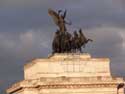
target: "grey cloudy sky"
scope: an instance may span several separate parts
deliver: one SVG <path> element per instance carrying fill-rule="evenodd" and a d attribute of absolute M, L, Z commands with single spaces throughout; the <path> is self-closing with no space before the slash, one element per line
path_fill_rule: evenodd
<path fill-rule="evenodd" d="M 125 20 L 125 0 L 0 0 L 0 93 L 2 94 L 6 94 L 5 92 L 5 88 L 7 88 L 9 84 L 10 85 L 15 82 L 23 79 L 23 65 L 27 63 L 26 61 L 37 57 L 45 57 L 49 54 L 51 53 L 51 43 L 53 36 L 53 35 L 57 28 L 50 17 L 48 16 L 47 12 L 48 8 L 51 8 L 56 10 L 59 9 L 67 9 L 68 11 L 67 20 L 71 20 L 73 24 L 72 26 L 67 26 L 68 30 L 72 32 L 72 30 L 78 29 L 81 27 L 86 36 L 91 38 L 95 41 L 94 42 L 88 44 L 84 51 L 90 53 L 94 57 L 109 57 L 111 60 L 111 67 L 112 75 L 115 76 L 125 76 Z"/>

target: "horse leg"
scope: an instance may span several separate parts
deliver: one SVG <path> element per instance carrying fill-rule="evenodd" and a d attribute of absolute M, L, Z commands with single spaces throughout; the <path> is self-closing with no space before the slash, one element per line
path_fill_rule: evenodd
<path fill-rule="evenodd" d="M 81 46 L 79 49 L 80 53 L 83 53 Z"/>
<path fill-rule="evenodd" d="M 88 39 L 88 43 L 89 41 L 92 42 L 94 41 L 92 39 Z"/>

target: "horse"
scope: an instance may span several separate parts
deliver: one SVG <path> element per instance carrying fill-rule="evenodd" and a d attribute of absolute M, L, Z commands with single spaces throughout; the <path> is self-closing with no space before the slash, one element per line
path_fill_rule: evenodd
<path fill-rule="evenodd" d="M 72 51 L 75 52 L 78 50 L 78 51 L 82 52 L 82 47 L 86 48 L 85 47 L 85 46 L 89 41 L 92 42 L 94 40 L 90 39 L 87 39 L 84 34 L 83 34 L 81 29 L 80 28 L 78 32 L 80 33 L 78 35 L 77 31 L 74 31 L 74 37 L 72 39 Z"/>
<path fill-rule="evenodd" d="M 56 31 L 58 32 L 56 32 L 52 43 L 53 53 L 60 53 L 71 52 L 71 34 L 67 32 L 62 32 L 58 30 Z"/>
<path fill-rule="evenodd" d="M 79 39 L 80 45 L 84 47 L 85 49 L 85 46 L 89 41 L 92 42 L 94 41 L 91 39 L 87 39 L 83 33 L 81 28 L 80 30 L 79 28 Z"/>
<path fill-rule="evenodd" d="M 60 40 L 61 42 L 60 37 L 60 31 L 58 29 L 55 33 L 54 40 L 53 38 L 52 46 L 53 52 L 51 53 L 60 53 L 61 51 Z"/>

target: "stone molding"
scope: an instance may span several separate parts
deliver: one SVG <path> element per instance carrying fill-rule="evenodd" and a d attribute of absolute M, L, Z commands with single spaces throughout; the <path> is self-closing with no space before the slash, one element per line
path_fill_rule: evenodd
<path fill-rule="evenodd" d="M 100 61 L 106 62 L 110 62 L 109 58 L 91 58 L 91 55 L 87 53 L 81 54 L 75 54 L 77 53 L 69 54 L 61 53 L 63 54 L 54 53 L 56 54 L 50 56 L 47 58 L 39 58 L 31 60 L 30 62 L 24 65 L 24 69 L 30 68 L 32 66 L 37 63 L 47 62 L 52 63 L 63 61 L 70 61 L 78 59 L 82 61 L 83 60 L 84 61 L 99 62 L 100 64 Z"/>
<path fill-rule="evenodd" d="M 104 77 L 79 77 L 81 78 L 77 77 L 71 77 L 73 78 L 67 77 L 57 77 L 55 78 L 41 78 L 32 80 L 28 79 L 30 80 L 24 80 L 15 84 L 11 86 L 12 87 L 8 89 L 7 92 L 9 92 L 17 90 L 24 88 L 49 88 L 47 89 L 52 88 L 90 88 L 97 87 L 95 88 L 100 87 L 117 87 L 117 86 L 119 83 L 123 83 L 124 82 L 122 78 L 118 78 Z"/>

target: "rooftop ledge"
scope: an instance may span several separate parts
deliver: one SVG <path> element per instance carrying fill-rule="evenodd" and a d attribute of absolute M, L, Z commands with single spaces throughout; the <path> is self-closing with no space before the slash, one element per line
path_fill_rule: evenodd
<path fill-rule="evenodd" d="M 61 77 L 58 77 L 54 78 L 42 78 L 31 80 L 24 80 L 16 83 L 6 90 L 9 94 L 10 93 L 17 90 L 21 89 L 25 87 L 36 87 L 42 85 L 51 85 L 50 82 L 54 82 L 54 83 L 56 82 L 58 84 L 62 84 L 66 83 L 67 85 L 70 84 L 77 84 L 75 83 L 79 84 L 83 84 L 85 85 L 94 84 L 92 83 L 97 84 L 114 84 L 125 83 L 123 80 L 123 78 L 119 77 L 115 78 L 109 77 L 91 77 L 93 78 L 89 77 L 84 77 L 80 78 L 82 77 L 78 78 L 80 77 L 76 78 L 78 77 L 73 78 Z M 76 80 L 73 82 L 71 81 Z"/>
<path fill-rule="evenodd" d="M 75 60 L 86 61 L 99 62 L 100 64 L 101 61 L 106 62 L 110 62 L 110 59 L 108 58 L 92 58 L 90 54 L 88 53 L 57 53 L 50 55 L 46 58 L 37 58 L 33 60 L 32 60 L 28 63 L 23 66 L 26 68 L 37 63 L 48 62 L 53 63 L 61 61 L 70 60 L 68 61 L 72 60 Z"/>
<path fill-rule="evenodd" d="M 82 58 L 91 58 L 91 55 L 87 53 L 57 53 L 53 54 L 47 57 L 50 58 L 57 58 L 59 59 L 64 58 L 68 58 L 66 57 L 71 58 L 75 58 L 73 57 Z"/>

